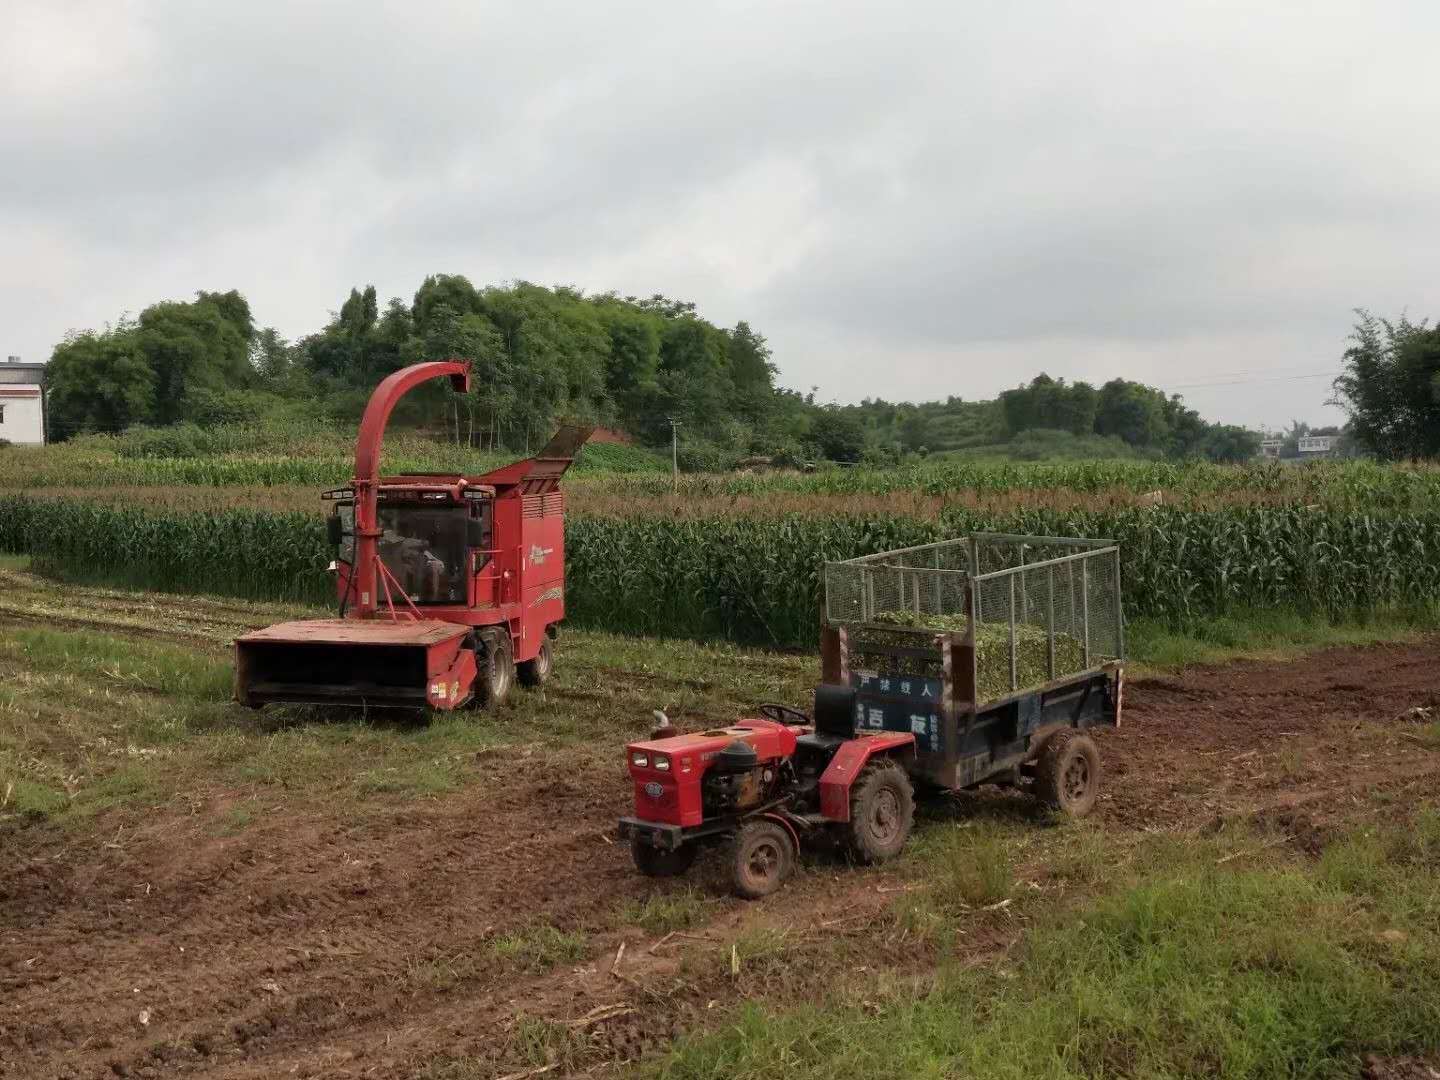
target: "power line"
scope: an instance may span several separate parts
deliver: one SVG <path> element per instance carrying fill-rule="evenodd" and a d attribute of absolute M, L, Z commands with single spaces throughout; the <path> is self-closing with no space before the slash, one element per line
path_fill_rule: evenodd
<path fill-rule="evenodd" d="M 1337 371 L 1330 371 L 1298 375 L 1250 378 L 1227 381 L 1215 381 L 1199 383 L 1171 385 L 1168 389 L 1175 390 L 1234 386 L 1262 382 L 1292 381 L 1321 378 L 1335 378 L 1344 373 Z"/>

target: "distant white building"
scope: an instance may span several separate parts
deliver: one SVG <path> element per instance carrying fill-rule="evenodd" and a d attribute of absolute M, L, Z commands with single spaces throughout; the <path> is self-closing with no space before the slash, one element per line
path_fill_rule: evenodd
<path fill-rule="evenodd" d="M 44 363 L 22 363 L 18 357 L 10 356 L 0 366 L 0 439 L 15 444 L 44 445 L 46 431 L 43 383 L 45 368 Z"/>
<path fill-rule="evenodd" d="M 1261 441 L 1261 453 L 1262 457 L 1271 458 L 1278 458 L 1283 448 L 1283 439 L 1276 439 L 1268 438 Z"/>
<path fill-rule="evenodd" d="M 1309 454 L 1313 455 L 1328 454 L 1333 451 L 1338 440 L 1337 436 L 1305 436 L 1298 439 L 1298 452 L 1303 455 Z"/>

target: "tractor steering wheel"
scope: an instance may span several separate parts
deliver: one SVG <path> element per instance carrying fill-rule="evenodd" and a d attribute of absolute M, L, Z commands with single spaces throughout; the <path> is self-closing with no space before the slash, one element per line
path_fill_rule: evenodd
<path fill-rule="evenodd" d="M 808 725 L 812 722 L 811 717 L 801 711 L 782 704 L 774 703 L 761 703 L 757 710 L 761 716 L 778 723 L 789 725 Z"/>

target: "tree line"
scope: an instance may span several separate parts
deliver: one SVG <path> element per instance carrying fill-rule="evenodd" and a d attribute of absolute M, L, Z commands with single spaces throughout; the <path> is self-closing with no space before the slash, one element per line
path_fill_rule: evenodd
<path fill-rule="evenodd" d="M 1012 436 L 1037 429 L 1057 430 L 1078 436 L 1113 437 L 1138 450 L 1151 450 L 1172 458 L 1204 457 L 1216 462 L 1241 463 L 1258 455 L 1262 436 L 1239 426 L 1209 423 L 1179 397 L 1128 379 L 1114 379 L 1097 388 L 1083 380 L 1067 385 L 1064 379 L 1053 379 L 1042 373 L 1025 386 L 1003 392 L 998 400 L 1007 430 Z"/>
<path fill-rule="evenodd" d="M 72 333 L 55 349 L 47 373 L 51 422 L 57 436 L 190 421 L 200 424 L 259 421 L 274 413 L 343 421 L 357 418 L 372 388 L 384 375 L 415 362 L 461 355 L 473 361 L 472 392 L 458 397 L 437 383 L 406 399 L 400 422 L 433 419 L 437 402 L 459 436 L 477 447 L 523 448 L 540 444 L 562 417 L 617 427 L 653 444 L 668 440 L 672 419 L 686 433 L 687 454 L 812 450 L 813 402 L 775 385 L 769 346 L 745 321 L 724 329 L 699 316 L 693 304 L 656 296 L 644 299 L 519 283 L 480 289 L 458 274 L 427 276 L 409 303 L 395 297 L 381 307 L 374 287 L 355 288 L 321 330 L 290 342 L 272 328 L 257 328 L 247 301 L 237 292 L 200 292 L 192 302 L 161 302 L 108 328 Z"/>
<path fill-rule="evenodd" d="M 322 329 L 291 342 L 257 322 L 240 292 L 198 292 L 192 301 L 161 301 L 104 329 L 72 332 L 55 348 L 47 372 L 49 417 L 54 437 L 121 430 L 140 425 L 252 423 L 279 416 L 349 423 L 358 417 L 373 386 L 387 374 L 411 363 L 454 356 L 471 358 L 475 374 L 471 393 L 457 396 L 436 382 L 403 402 L 399 422 L 432 423 L 443 414 L 446 432 L 477 447 L 525 450 L 540 444 L 562 417 L 617 427 L 654 446 L 669 441 L 672 422 L 680 427 L 686 465 L 712 469 L 758 453 L 786 460 L 893 460 L 907 455 L 1025 440 L 1052 448 L 1063 435 L 1084 453 L 1108 444 L 1148 456 L 1240 461 L 1258 454 L 1259 435 L 1234 426 L 1207 423 L 1178 396 L 1120 378 L 1098 387 L 1042 374 L 991 402 L 960 399 L 911 404 L 868 399 L 857 406 L 835 406 L 775 385 L 776 368 L 764 337 L 743 321 L 728 329 L 712 324 L 690 303 L 659 296 L 636 298 L 520 283 L 478 288 L 460 274 L 426 276 L 409 303 L 393 297 L 382 308 L 374 286 L 353 289 Z M 1357 447 L 1385 458 L 1440 455 L 1440 331 L 1403 319 L 1392 323 L 1361 312 L 1335 396 L 1352 418 L 1346 433 Z"/>

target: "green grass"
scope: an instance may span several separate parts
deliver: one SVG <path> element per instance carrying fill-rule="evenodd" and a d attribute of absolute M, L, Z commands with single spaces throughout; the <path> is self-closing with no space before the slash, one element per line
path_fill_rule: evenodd
<path fill-rule="evenodd" d="M 32 671 L 63 674 L 79 671 L 90 671 L 118 689 L 149 691 L 162 695 L 196 701 L 225 700 L 231 691 L 232 670 L 228 662 L 214 655 L 182 649 L 169 642 L 153 642 L 88 631 L 11 628 L 0 646 L 0 657 L 14 658 Z"/>
<path fill-rule="evenodd" d="M 933 991 L 873 993 L 862 985 L 846 988 L 815 1005 L 750 1004 L 723 1030 L 685 1039 L 648 1073 L 667 1078 L 756 1080 L 763 1077 L 974 1077 L 1213 1076 L 1239 1078 L 1355 1076 L 1362 1053 L 1432 1052 L 1440 1046 L 1440 999 L 1433 992 L 1440 965 L 1440 815 L 1429 809 L 1413 824 L 1348 834 L 1316 864 L 1286 855 L 1217 866 L 1215 853 L 1239 837 L 1211 841 L 1156 839 L 1142 852 L 1115 858 L 1106 890 L 1081 906 L 1045 905 L 1019 950 L 994 965 L 944 971 Z"/>
<path fill-rule="evenodd" d="M 981 821 L 969 827 L 939 825 L 919 832 L 910 854 L 920 865 L 934 902 L 943 911 L 953 912 L 997 903 L 1009 897 L 1014 887 L 1013 857 L 1004 828 Z"/>
<path fill-rule="evenodd" d="M 619 918 L 622 923 L 639 927 L 652 934 L 661 935 L 690 928 L 702 922 L 714 907 L 714 903 L 695 887 L 673 886 L 653 893 L 643 899 L 628 901 L 620 907 Z"/>
<path fill-rule="evenodd" d="M 1440 627 L 1440 608 L 1424 606 L 1411 611 L 1381 611 L 1367 618 L 1333 621 L 1321 616 L 1276 609 L 1239 611 L 1225 616 L 1197 617 L 1186 620 L 1179 628 L 1159 619 L 1135 618 L 1127 623 L 1127 643 L 1130 662 L 1140 669 L 1171 669 L 1199 663 L 1220 663 L 1240 658 L 1284 659 L 1326 647 L 1367 645 L 1378 642 L 1411 639 Z"/>
<path fill-rule="evenodd" d="M 22 778 L 9 779 L 0 785 L 0 810 L 6 811 L 34 818 L 44 818 L 62 812 L 68 805 L 68 797 L 63 790 Z"/>
<path fill-rule="evenodd" d="M 518 970 L 533 973 L 544 972 L 561 965 L 572 965 L 584 960 L 588 947 L 588 937 L 581 931 L 562 931 L 547 924 L 540 924 L 519 932 L 498 938 L 490 944 L 490 953 L 497 962 Z"/>

